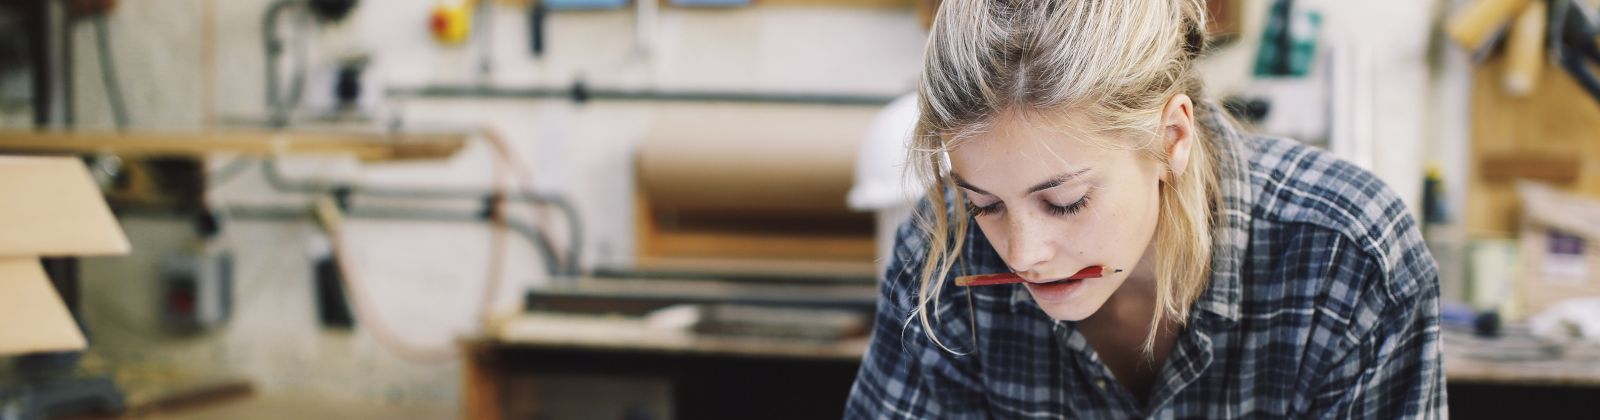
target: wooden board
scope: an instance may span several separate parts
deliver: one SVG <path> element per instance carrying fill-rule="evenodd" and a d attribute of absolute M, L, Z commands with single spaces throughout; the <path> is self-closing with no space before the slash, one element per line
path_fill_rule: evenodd
<path fill-rule="evenodd" d="M 895 7 L 911 7 L 916 0 L 751 0 L 753 5 L 766 6 L 816 6 L 849 7 L 884 8 Z M 527 7 L 538 0 L 496 0 L 499 4 L 512 7 Z M 654 0 L 663 6 L 672 6 L 671 0 Z M 628 9 L 634 6 L 629 4 Z"/>
<path fill-rule="evenodd" d="M 636 257 L 631 268 L 635 271 L 691 274 L 772 277 L 776 276 L 789 277 L 812 276 L 823 278 L 862 278 L 870 280 L 876 275 L 876 266 L 872 262 L 848 261 L 800 260 L 714 258 L 680 258 Z"/>
<path fill-rule="evenodd" d="M 367 161 L 421 159 L 436 159 L 452 156 L 464 146 L 467 135 L 459 133 L 399 134 L 346 132 L 258 131 L 152 132 L 136 131 L 123 133 L 107 132 L 0 130 L 0 152 L 97 154 L 102 153 L 137 156 L 166 155 L 203 155 L 216 152 L 227 152 L 261 156 L 284 154 L 328 154 L 351 155 Z"/>
<path fill-rule="evenodd" d="M 462 418 L 473 420 L 498 420 L 502 418 L 504 404 L 503 393 L 504 385 L 501 381 L 497 362 L 493 357 L 492 347 L 486 342 L 468 342 L 463 344 L 462 388 Z"/>
<path fill-rule="evenodd" d="M 692 262 L 716 262 L 702 268 L 709 271 L 729 268 L 729 261 L 769 262 L 782 261 L 786 263 L 774 267 L 799 267 L 799 272 L 806 272 L 805 266 L 814 262 L 833 270 L 840 266 L 848 266 L 856 270 L 865 269 L 869 273 L 873 270 L 869 267 L 876 255 L 875 238 L 870 231 L 855 235 L 809 235 L 802 232 L 788 232 L 689 231 L 665 229 L 656 222 L 654 211 L 644 195 L 635 194 L 635 224 L 638 258 L 657 264 L 666 264 L 681 268 L 694 268 Z M 673 264 L 674 259 L 686 262 Z"/>
<path fill-rule="evenodd" d="M 869 338 L 862 337 L 830 342 L 810 340 L 798 340 L 731 338 L 706 336 L 684 330 L 653 327 L 642 319 L 539 313 L 529 313 L 507 320 L 495 333 L 497 345 L 598 351 L 684 353 L 714 356 L 735 356 L 798 359 L 851 361 L 861 359 L 865 353 Z"/>
<path fill-rule="evenodd" d="M 1600 103 L 1586 93 L 1567 73 L 1555 66 L 1545 66 L 1536 89 L 1526 97 L 1513 97 L 1501 90 L 1505 60 L 1497 58 L 1474 69 L 1471 133 L 1472 177 L 1468 181 L 1465 215 L 1465 225 L 1470 236 L 1511 236 L 1517 231 L 1520 208 L 1511 179 L 1518 176 L 1505 174 L 1507 168 L 1488 169 L 1486 163 L 1497 161 L 1548 159 L 1553 156 L 1576 162 L 1570 182 L 1553 183 L 1564 190 L 1600 197 Z M 1533 171 L 1521 177 L 1565 179 L 1567 174 Z"/>

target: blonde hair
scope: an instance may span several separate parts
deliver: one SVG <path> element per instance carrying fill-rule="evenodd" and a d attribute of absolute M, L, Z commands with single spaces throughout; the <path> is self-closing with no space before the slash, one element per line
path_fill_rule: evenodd
<path fill-rule="evenodd" d="M 941 157 L 959 143 L 987 129 L 1002 112 L 1022 113 L 1046 120 L 1065 120 L 1069 110 L 1091 132 L 1139 142 L 1114 146 L 1131 148 L 1167 167 L 1160 113 L 1171 98 L 1183 93 L 1201 102 L 1201 83 L 1194 65 L 1206 42 L 1203 0 L 944 0 L 932 24 L 918 93 L 921 116 L 915 132 L 908 169 L 928 189 L 926 197 L 930 210 L 916 217 L 929 242 L 921 270 L 917 314 L 928 337 L 947 351 L 954 352 L 937 337 L 927 313 L 964 250 L 969 221 L 967 203 L 958 197 L 946 197 L 956 189 Z M 1217 147 L 1208 142 L 1216 131 L 1200 113 L 1213 112 L 1210 107 L 1194 106 L 1198 126 L 1187 169 L 1180 174 L 1169 172 L 1161 185 L 1155 243 L 1156 309 L 1142 351 L 1151 356 L 1157 330 L 1166 318 L 1185 324 L 1189 310 L 1208 284 L 1214 207 L 1218 202 Z M 953 204 L 954 213 L 946 213 L 947 201 Z"/>

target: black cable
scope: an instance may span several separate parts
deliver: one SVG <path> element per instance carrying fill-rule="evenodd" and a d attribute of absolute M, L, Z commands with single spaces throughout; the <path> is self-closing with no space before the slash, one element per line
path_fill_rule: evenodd
<path fill-rule="evenodd" d="M 117 73 L 115 63 L 112 57 L 109 37 L 108 18 L 104 13 L 94 17 L 94 23 L 99 62 L 101 69 L 102 78 L 116 127 L 120 130 L 128 128 L 129 124 L 129 118 L 125 101 Z"/>

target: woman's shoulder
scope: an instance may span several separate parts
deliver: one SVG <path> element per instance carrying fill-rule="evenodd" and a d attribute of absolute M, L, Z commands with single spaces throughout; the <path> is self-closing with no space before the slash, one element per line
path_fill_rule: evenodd
<path fill-rule="evenodd" d="M 1252 234 L 1275 233 L 1293 246 L 1281 247 L 1281 252 L 1306 253 L 1307 249 L 1292 249 L 1311 247 L 1309 255 L 1319 252 L 1331 252 L 1339 246 L 1350 247 L 1375 266 L 1374 270 L 1392 300 L 1404 300 L 1435 279 L 1436 268 L 1423 240 L 1417 223 L 1405 204 L 1389 186 L 1372 173 L 1323 150 L 1291 140 L 1262 136 L 1246 137 L 1249 151 L 1249 176 L 1254 199 L 1252 214 Z M 1308 237 L 1321 237 L 1326 239 L 1307 242 Z"/>

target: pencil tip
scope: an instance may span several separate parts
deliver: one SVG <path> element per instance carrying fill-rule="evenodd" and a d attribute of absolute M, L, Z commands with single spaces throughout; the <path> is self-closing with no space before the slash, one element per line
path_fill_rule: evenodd
<path fill-rule="evenodd" d="M 1112 272 L 1115 273 L 1119 273 L 1125 271 L 1122 269 L 1116 269 Z"/>

